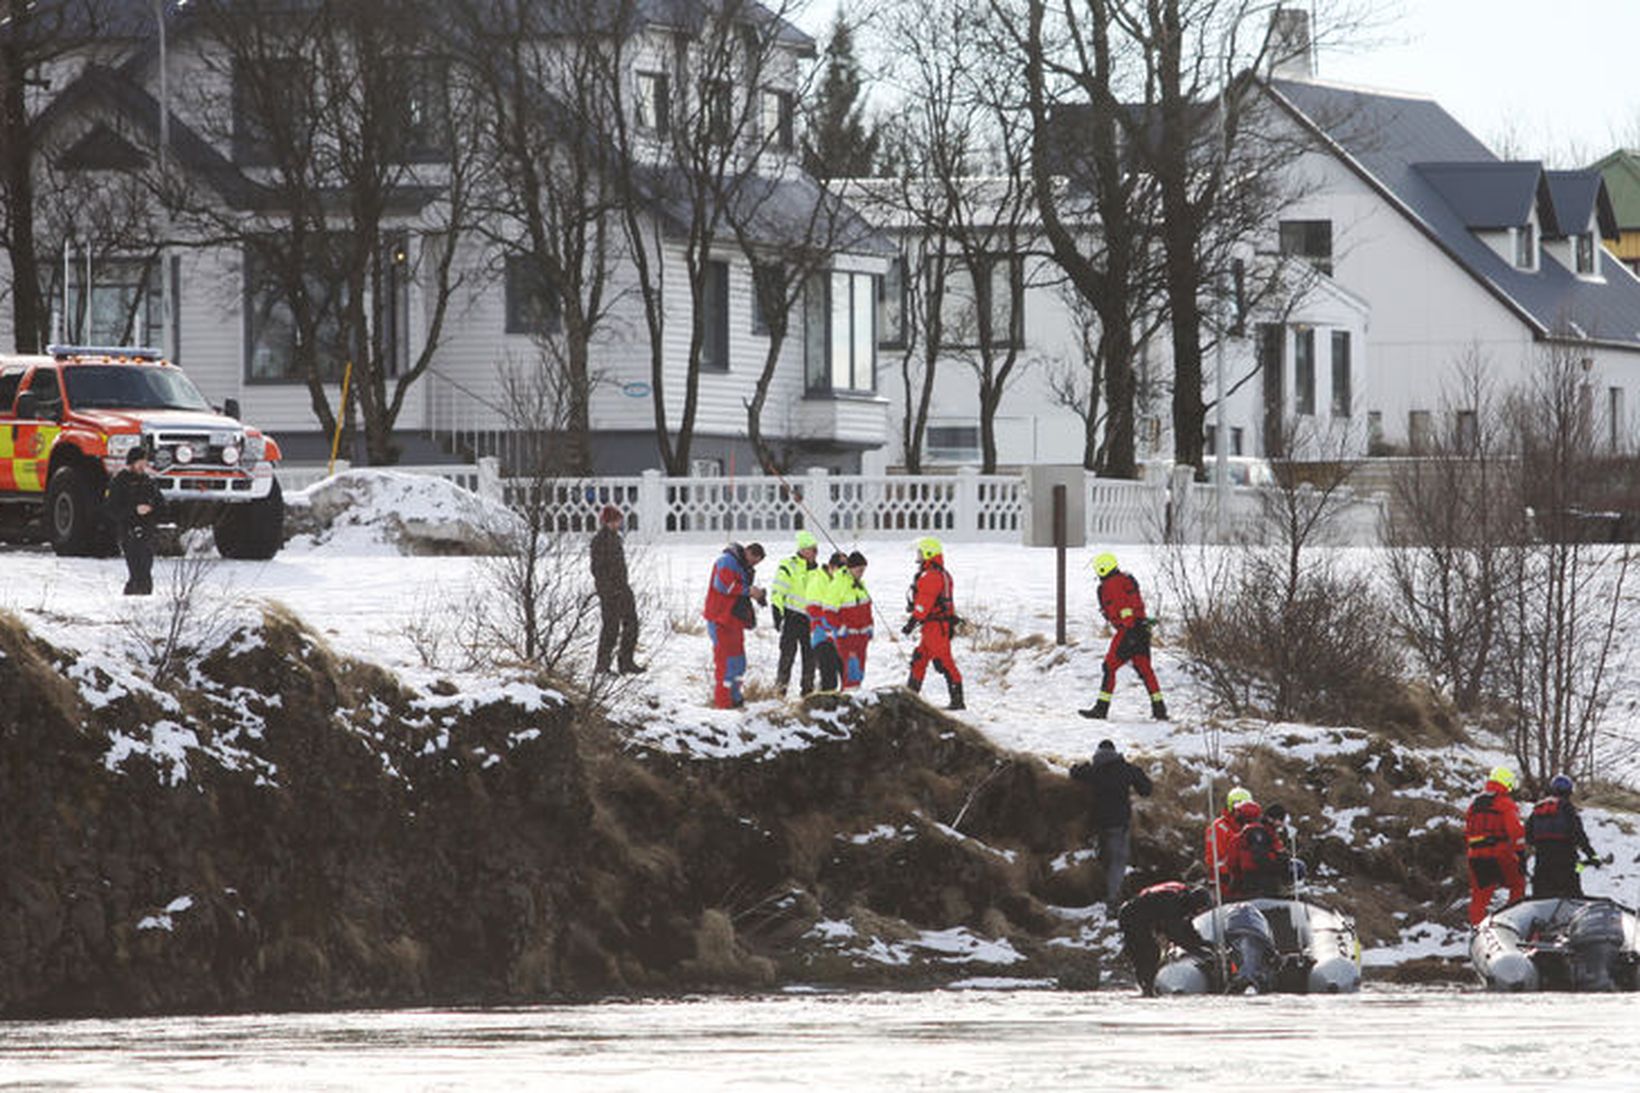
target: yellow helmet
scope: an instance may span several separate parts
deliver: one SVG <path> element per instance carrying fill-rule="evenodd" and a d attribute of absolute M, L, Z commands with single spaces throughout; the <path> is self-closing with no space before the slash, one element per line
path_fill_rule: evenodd
<path fill-rule="evenodd" d="M 925 537 L 917 541 L 916 547 L 919 555 L 923 559 L 931 559 L 943 555 L 943 546 L 938 539 L 931 537 Z"/>
<path fill-rule="evenodd" d="M 1109 552 L 1097 555 L 1093 562 L 1093 567 L 1097 575 L 1102 579 L 1118 568 L 1117 558 Z"/>
<path fill-rule="evenodd" d="M 1240 786 L 1236 786 L 1229 791 L 1226 798 L 1226 810 L 1233 810 L 1239 805 L 1251 801 L 1254 796 L 1248 790 Z"/>
<path fill-rule="evenodd" d="M 1489 780 L 1500 784 L 1507 790 L 1512 791 L 1516 786 L 1516 776 L 1510 768 L 1501 765 L 1493 768 L 1489 775 Z"/>

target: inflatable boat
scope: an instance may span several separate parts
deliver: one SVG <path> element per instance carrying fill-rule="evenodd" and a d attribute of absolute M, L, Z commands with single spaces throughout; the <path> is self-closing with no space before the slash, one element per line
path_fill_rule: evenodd
<path fill-rule="evenodd" d="M 1635 911 L 1605 898 L 1549 898 L 1524 900 L 1506 907 L 1487 917 L 1475 928 L 1470 947 L 1472 962 L 1483 983 L 1491 990 L 1506 991 L 1563 990 L 1572 991 L 1636 991 L 1640 962 L 1640 939 Z"/>
<path fill-rule="evenodd" d="M 1158 995 L 1221 993 L 1345 993 L 1357 991 L 1361 982 L 1360 949 L 1353 919 L 1324 906 L 1299 899 L 1257 898 L 1229 903 L 1202 913 L 1192 921 L 1198 933 L 1216 948 L 1202 957 L 1174 948 L 1156 975 L 1155 988 Z"/>

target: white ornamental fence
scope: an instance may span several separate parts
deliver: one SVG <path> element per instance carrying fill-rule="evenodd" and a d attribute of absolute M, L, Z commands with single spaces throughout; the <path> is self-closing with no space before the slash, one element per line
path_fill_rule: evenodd
<path fill-rule="evenodd" d="M 397 466 L 393 472 L 441 476 L 477 493 L 518 507 L 537 489 L 544 490 L 547 519 L 559 532 L 592 533 L 603 505 L 613 504 L 624 512 L 628 534 L 637 541 L 679 540 L 709 542 L 783 538 L 803 527 L 845 542 L 871 538 L 912 538 L 927 534 L 954 541 L 1021 542 L 1030 523 L 1032 501 L 1023 475 L 982 475 L 969 468 L 938 475 L 835 475 L 819 469 L 787 477 L 761 476 L 670 478 L 655 470 L 624 477 L 561 478 L 542 481 L 501 477 L 496 459 L 484 458 L 475 465 Z M 1247 538 L 1258 534 L 1275 491 L 1236 486 L 1226 491 L 1228 503 L 1223 522 L 1218 521 L 1216 488 L 1177 475 L 1172 482 L 1108 479 L 1087 475 L 1084 482 L 1087 543 L 1105 545 Z M 1375 542 L 1384 502 L 1377 496 L 1344 498 L 1333 523 L 1332 541 L 1345 545 Z M 279 477 L 286 492 L 300 489 L 326 477 L 324 467 L 279 469 Z"/>

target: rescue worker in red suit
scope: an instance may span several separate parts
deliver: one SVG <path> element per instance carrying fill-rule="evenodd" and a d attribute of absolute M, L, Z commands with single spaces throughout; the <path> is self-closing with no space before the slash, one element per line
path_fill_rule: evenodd
<path fill-rule="evenodd" d="M 902 631 L 908 634 L 921 626 L 920 641 L 912 657 L 907 687 L 914 692 L 920 692 L 925 674 L 930 664 L 946 678 L 949 692 L 948 709 L 965 710 L 962 675 L 952 659 L 950 641 L 957 618 L 954 609 L 952 580 L 943 563 L 943 547 L 937 539 L 926 537 L 918 541 L 919 568 L 910 591 L 908 608 L 911 615 Z"/>
<path fill-rule="evenodd" d="M 1194 927 L 1192 919 L 1212 905 L 1212 894 L 1206 889 L 1189 887 L 1177 880 L 1151 885 L 1123 904 L 1116 916 L 1123 935 L 1123 951 L 1131 963 L 1141 992 L 1146 996 L 1154 995 L 1154 978 L 1160 965 L 1161 948 L 1157 937 L 1178 944 L 1193 955 L 1206 956 L 1212 948 Z"/>
<path fill-rule="evenodd" d="M 1151 665 L 1151 627 L 1137 580 L 1119 569 L 1115 555 L 1104 553 L 1094 559 L 1094 569 L 1099 578 L 1098 599 L 1102 615 L 1115 631 L 1104 659 L 1100 691 L 1093 707 L 1078 711 L 1082 716 L 1092 719 L 1105 719 L 1108 715 L 1118 669 L 1124 664 L 1131 662 L 1150 694 L 1153 718 L 1166 721 L 1168 715 L 1163 696 Z"/>
<path fill-rule="evenodd" d="M 1474 798 L 1466 814 L 1465 835 L 1471 890 L 1469 917 L 1470 925 L 1477 925 L 1486 917 L 1493 894 L 1499 886 L 1507 887 L 1511 904 L 1524 898 L 1526 889 L 1524 827 L 1511 794 L 1516 777 L 1508 767 L 1494 767 L 1481 794 Z"/>
<path fill-rule="evenodd" d="M 1563 773 L 1552 778 L 1549 787 L 1551 796 L 1537 802 L 1525 824 L 1525 841 L 1533 849 L 1532 898 L 1566 898 L 1583 896 L 1579 871 L 1582 866 L 1597 864 L 1599 860 L 1589 840 L 1578 809 L 1570 800 L 1574 787 L 1572 779 Z"/>
<path fill-rule="evenodd" d="M 1295 876 L 1295 867 L 1279 835 L 1271 824 L 1264 819 L 1262 807 L 1255 800 L 1246 800 L 1237 805 L 1234 810 L 1237 829 L 1230 843 L 1229 864 L 1229 886 L 1224 898 L 1234 900 L 1276 896 Z"/>
<path fill-rule="evenodd" d="M 713 566 L 703 612 L 714 653 L 714 705 L 719 708 L 742 707 L 741 680 L 745 673 L 744 630 L 755 625 L 755 609 L 751 601 L 765 602 L 764 590 L 755 585 L 755 567 L 766 555 L 759 543 L 745 545 L 731 543 Z"/>
<path fill-rule="evenodd" d="M 1235 786 L 1228 792 L 1224 809 L 1206 828 L 1204 841 L 1203 862 L 1210 886 L 1217 874 L 1220 893 L 1230 891 L 1230 854 L 1238 823 L 1235 817 L 1235 809 L 1241 804 L 1252 800 L 1252 793 L 1241 786 Z"/>
<path fill-rule="evenodd" d="M 868 562 L 859 550 L 848 555 L 846 567 L 837 574 L 838 613 L 837 648 L 841 668 L 839 683 L 843 690 L 857 689 L 863 681 L 868 646 L 874 632 L 872 600 L 862 581 Z"/>

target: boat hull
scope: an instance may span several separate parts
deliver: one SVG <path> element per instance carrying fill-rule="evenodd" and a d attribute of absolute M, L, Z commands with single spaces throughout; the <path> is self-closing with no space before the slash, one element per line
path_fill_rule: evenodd
<path fill-rule="evenodd" d="M 1635 991 L 1640 984 L 1640 931 L 1634 911 L 1610 900 L 1591 898 L 1551 898 L 1519 901 L 1487 917 L 1474 930 L 1470 945 L 1471 960 L 1481 981 L 1490 990 L 1505 992 L 1560 990 L 1580 992 Z"/>
<path fill-rule="evenodd" d="M 1158 994 L 1253 993 L 1350 993 L 1359 989 L 1361 979 L 1359 943 L 1352 919 L 1322 905 L 1291 899 L 1261 898 L 1234 902 L 1201 914 L 1193 921 L 1198 933 L 1215 947 L 1215 955 L 1199 958 L 1174 948 L 1156 975 L 1155 989 Z"/>

